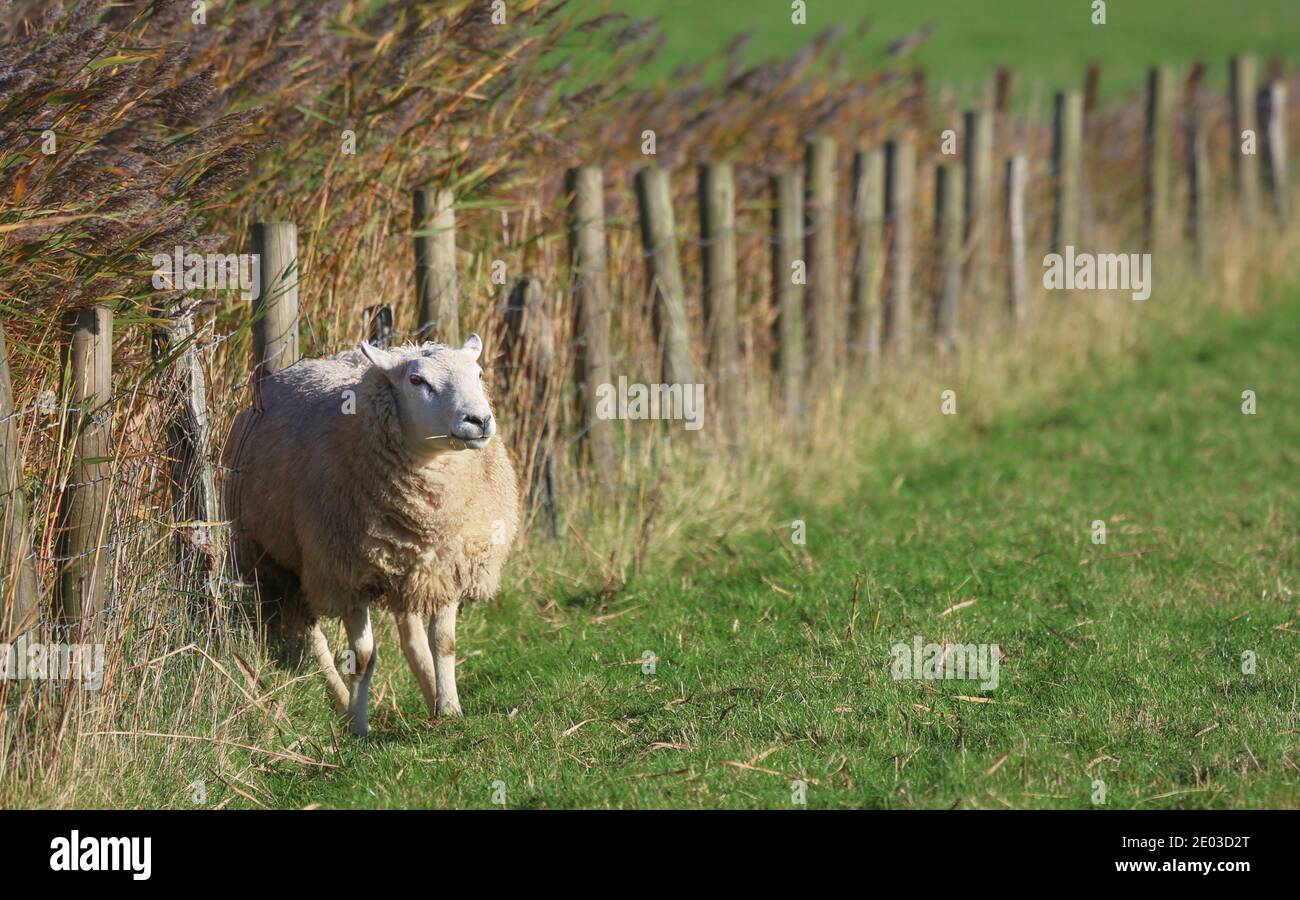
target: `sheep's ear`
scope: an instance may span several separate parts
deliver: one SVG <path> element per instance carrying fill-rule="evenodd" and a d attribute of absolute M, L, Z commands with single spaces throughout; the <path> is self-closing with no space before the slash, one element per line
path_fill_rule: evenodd
<path fill-rule="evenodd" d="M 476 333 L 471 333 L 462 348 L 462 351 L 472 354 L 472 358 L 477 360 L 481 353 L 483 344 L 480 336 Z"/>
<path fill-rule="evenodd" d="M 400 361 L 396 354 L 370 344 L 368 341 L 362 341 L 359 348 L 363 355 L 376 367 L 385 371 L 389 371 Z"/>

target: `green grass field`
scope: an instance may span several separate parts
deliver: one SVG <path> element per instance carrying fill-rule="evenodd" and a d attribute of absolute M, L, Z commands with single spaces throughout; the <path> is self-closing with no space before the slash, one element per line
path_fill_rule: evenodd
<path fill-rule="evenodd" d="M 1293 37 L 1300 29 L 1300 5 L 1290 0 L 1254 0 L 1229 5 L 1215 0 L 1110 0 L 1105 25 L 1093 26 L 1090 0 L 926 0 L 864 3 L 859 0 L 807 0 L 807 25 L 791 25 L 791 4 L 785 0 L 719 0 L 706 4 L 684 0 L 581 0 L 581 10 L 621 12 L 633 18 L 658 16 L 669 39 L 661 58 L 645 70 L 640 83 L 649 86 L 669 77 L 679 64 L 719 58 L 729 42 L 751 28 L 757 30 L 746 58 L 748 62 L 787 57 L 825 28 L 870 20 L 872 29 L 846 59 L 860 71 L 875 71 L 894 61 L 884 53 L 891 43 L 933 22 L 938 30 L 904 60 L 906 67 L 923 66 L 935 81 L 968 91 L 1000 64 L 1012 67 L 1022 79 L 1022 90 L 1033 79 L 1047 91 L 1081 84 L 1084 67 L 1092 61 L 1104 65 L 1103 92 L 1113 94 L 1138 88 L 1149 65 L 1158 62 L 1185 64 L 1202 58 L 1213 66 L 1212 78 L 1226 79 L 1226 55 L 1243 50 L 1295 60 L 1297 52 Z"/>
<path fill-rule="evenodd" d="M 271 765 L 256 795 L 266 805 L 489 807 L 498 788 L 509 807 L 790 807 L 794 779 L 805 780 L 809 807 L 1089 807 L 1100 780 L 1111 807 L 1293 807 L 1300 803 L 1300 600 L 1296 598 L 1300 413 L 1300 291 L 1251 318 L 1215 317 L 1188 339 L 1150 339 L 1130 368 L 1081 381 L 1049 407 L 996 414 L 981 428 L 960 407 L 931 444 L 890 442 L 853 495 L 824 484 L 824 506 L 787 508 L 786 523 L 756 523 L 753 533 L 698 539 L 682 566 L 648 571 L 611 601 L 535 593 L 518 584 L 491 609 L 462 616 L 460 688 L 468 718 L 428 723 L 415 685 L 392 642 L 382 645 L 370 739 L 343 739 L 318 684 L 298 685 L 286 711 L 309 737 L 296 748 L 338 769 Z M 975 681 L 894 680 L 890 674 L 891 644 L 924 641 L 999 645 L 1002 656 L 997 689 L 983 691 Z M 791 519 L 807 521 L 807 544 L 799 547 L 783 537 Z M 1241 393 L 1256 391 L 1258 414 L 1243 415 Z M 1092 543 L 1090 524 L 1107 522 L 1107 543 Z M 160 784 L 157 803 L 184 802 Z M 1245 652 L 1254 653 L 1255 674 L 1242 672 Z"/>

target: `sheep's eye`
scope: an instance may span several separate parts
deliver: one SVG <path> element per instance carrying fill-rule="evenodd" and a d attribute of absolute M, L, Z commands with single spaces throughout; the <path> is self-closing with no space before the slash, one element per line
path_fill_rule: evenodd
<path fill-rule="evenodd" d="M 420 376 L 413 373 L 409 378 L 410 383 L 415 386 L 420 386 L 426 384 L 425 380 Z"/>

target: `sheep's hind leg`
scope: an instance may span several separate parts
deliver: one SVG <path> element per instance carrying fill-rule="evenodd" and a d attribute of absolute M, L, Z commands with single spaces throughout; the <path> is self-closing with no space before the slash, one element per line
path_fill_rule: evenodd
<path fill-rule="evenodd" d="M 457 717 L 462 715 L 455 679 L 455 637 L 458 603 L 451 603 L 438 610 L 429 626 L 429 637 L 434 653 L 437 688 L 437 715 Z"/>
<path fill-rule="evenodd" d="M 350 694 L 337 669 L 332 652 L 318 621 L 313 622 L 309 630 L 309 641 L 314 655 L 327 680 L 335 701 L 336 708 L 341 715 L 349 710 Z"/>
<path fill-rule="evenodd" d="M 364 736 L 368 733 L 367 708 L 369 686 L 377 657 L 367 607 L 349 611 L 343 618 L 353 656 L 355 669 L 351 682 L 351 690 L 347 713 L 353 735 Z"/>
<path fill-rule="evenodd" d="M 431 716 L 437 713 L 437 698 L 438 694 L 434 661 L 429 645 L 423 621 L 417 613 L 400 612 L 394 614 L 402 648 L 408 664 L 418 682 Z"/>

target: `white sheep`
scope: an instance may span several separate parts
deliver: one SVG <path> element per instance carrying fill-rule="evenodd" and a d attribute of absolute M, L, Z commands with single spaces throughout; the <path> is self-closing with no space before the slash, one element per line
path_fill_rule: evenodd
<path fill-rule="evenodd" d="M 232 519 L 237 565 L 266 583 L 289 577 L 289 602 L 300 596 L 312 649 L 356 735 L 367 734 L 366 704 L 376 656 L 369 617 L 371 603 L 393 612 L 404 653 L 433 715 L 461 715 L 455 680 L 455 622 L 460 602 L 491 599 L 499 587 L 502 568 L 519 524 L 519 494 L 515 471 L 503 442 L 491 440 L 497 430 L 477 361 L 483 345 L 473 334 L 460 350 L 433 343 L 385 350 L 368 345 L 332 358 L 300 362 L 262 380 L 259 407 L 241 412 L 227 441 L 227 516 Z M 334 615 L 343 618 L 355 664 L 345 685 L 317 619 Z"/>

